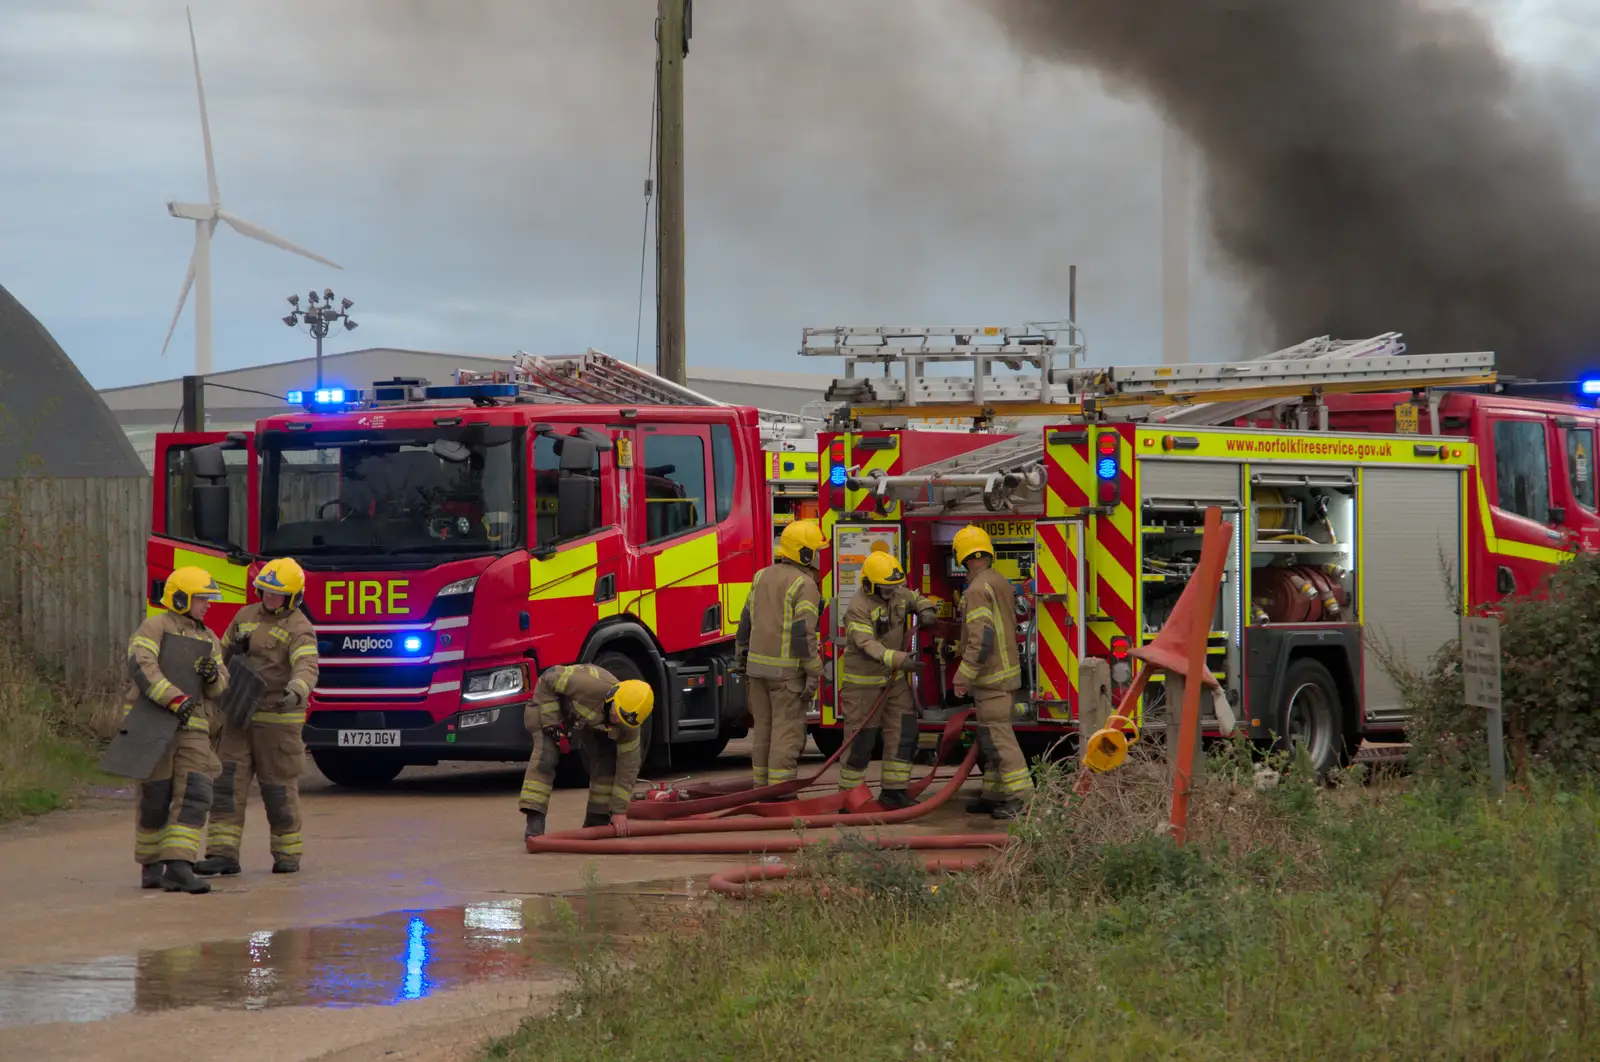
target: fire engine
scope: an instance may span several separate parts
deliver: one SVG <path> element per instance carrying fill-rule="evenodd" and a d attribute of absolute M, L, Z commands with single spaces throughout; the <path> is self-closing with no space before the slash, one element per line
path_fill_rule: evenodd
<path fill-rule="evenodd" d="M 225 595 L 206 620 L 219 633 L 249 596 L 253 574 L 267 557 L 294 556 L 308 571 L 304 608 L 318 627 L 321 672 L 303 733 L 316 764 L 335 784 L 385 785 L 405 766 L 451 760 L 525 760 L 532 743 L 521 716 L 540 668 L 590 661 L 623 678 L 643 678 L 656 688 L 658 708 L 646 739 L 681 765 L 710 762 L 747 719 L 742 685 L 729 673 L 734 635 L 753 574 L 772 559 L 767 446 L 799 434 L 798 418 L 727 405 L 594 351 L 572 357 L 515 356 L 510 370 L 457 374 L 448 385 L 407 378 L 377 382 L 365 390 L 331 386 L 287 395 L 292 410 L 264 419 L 250 432 L 159 435 L 152 532 L 147 555 L 149 600 L 155 608 L 164 579 L 177 566 L 195 564 L 213 573 Z"/>
<path fill-rule="evenodd" d="M 1417 666 L 1456 635 L 1458 612 L 1530 588 L 1575 549 L 1600 546 L 1594 473 L 1596 409 L 1506 395 L 1491 353 L 1409 355 L 1395 333 L 1353 343 L 1321 338 L 1247 362 L 1081 369 L 1080 350 L 1041 330 L 974 327 L 807 328 L 801 355 L 844 358 L 846 372 L 827 393 L 844 406 L 819 441 L 819 502 L 830 547 L 824 560 L 823 615 L 830 657 L 839 654 L 843 614 L 868 551 L 880 540 L 903 562 L 910 586 L 945 602 L 940 625 L 919 633 L 921 665 L 914 682 L 924 731 L 965 705 L 950 689 L 957 632 L 950 607 L 962 579 L 949 547 L 957 529 L 976 522 L 995 540 L 997 566 L 1014 585 L 1024 683 L 1016 702 L 1018 735 L 1036 752 L 1075 728 L 1083 661 L 1106 660 L 1114 689 L 1131 681 L 1130 650 L 1154 638 L 1197 562 L 1204 509 L 1219 506 L 1235 526 L 1208 652 L 1240 728 L 1257 741 L 1302 742 L 1320 769 L 1345 760 L 1362 741 L 1402 741 L 1406 710 L 1382 660 Z M 832 683 L 825 681 L 813 736 L 826 751 L 842 740 Z M 962 435 L 908 429 L 917 416 L 972 416 L 978 430 Z M 1152 727 L 1161 726 L 1162 686 L 1156 682 L 1141 707 Z M 1001 417 L 1013 418 L 1010 431 L 987 430 Z"/>

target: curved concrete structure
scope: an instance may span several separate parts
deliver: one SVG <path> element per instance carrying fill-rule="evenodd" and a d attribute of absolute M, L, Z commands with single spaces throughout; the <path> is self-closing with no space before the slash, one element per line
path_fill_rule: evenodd
<path fill-rule="evenodd" d="M 109 408 L 46 329 L 4 287 L 0 285 L 0 479 L 29 474 L 54 477 L 144 476 L 149 474 Z"/>

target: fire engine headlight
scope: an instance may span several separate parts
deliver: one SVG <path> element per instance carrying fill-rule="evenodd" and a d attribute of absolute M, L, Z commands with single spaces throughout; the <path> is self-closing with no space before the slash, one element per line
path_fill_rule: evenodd
<path fill-rule="evenodd" d="M 462 688 L 462 699 L 470 702 L 511 696 L 521 693 L 524 688 L 524 670 L 520 665 L 467 673 Z"/>
<path fill-rule="evenodd" d="M 478 579 L 477 575 L 450 583 L 438 591 L 436 596 L 440 597 L 457 595 L 470 593 L 474 591 Z"/>

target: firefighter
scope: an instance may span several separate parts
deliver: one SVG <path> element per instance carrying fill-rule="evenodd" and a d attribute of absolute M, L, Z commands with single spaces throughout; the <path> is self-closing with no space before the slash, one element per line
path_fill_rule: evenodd
<path fill-rule="evenodd" d="M 166 580 L 160 601 L 166 610 L 146 617 L 129 640 L 128 662 L 131 684 L 122 714 L 126 715 L 140 695 L 175 712 L 180 723 L 171 746 L 148 778 L 137 786 L 135 850 L 143 888 L 198 894 L 210 892 L 210 885 L 195 875 L 194 866 L 213 796 L 213 780 L 220 767 L 210 742 L 210 719 L 215 713 L 215 700 L 225 691 L 227 678 L 218 641 L 202 622 L 212 602 L 221 600 L 221 591 L 211 574 L 193 566 L 177 568 Z M 163 640 L 168 634 L 207 642 L 210 651 L 193 665 L 202 680 L 202 697 L 190 698 L 161 671 L 159 656 Z"/>
<path fill-rule="evenodd" d="M 880 728 L 884 745 L 879 804 L 890 811 L 910 806 L 913 802 L 906 792 L 918 739 L 917 713 L 909 678 L 917 663 L 910 640 L 910 621 L 913 615 L 925 626 L 937 620 L 937 603 L 908 589 L 904 571 L 892 555 L 875 543 L 861 570 L 861 583 L 845 614 L 846 642 L 840 664 L 840 703 L 846 732 L 861 726 L 882 695 L 883 699 L 876 721 L 856 732 L 841 766 L 838 785 L 842 791 L 860 787 Z"/>
<path fill-rule="evenodd" d="M 223 720 L 217 750 L 220 761 L 205 858 L 194 868 L 202 875 L 234 875 L 240 873 L 240 850 L 252 777 L 258 782 L 269 827 L 273 874 L 287 874 L 299 871 L 303 848 L 297 783 L 306 757 L 302 734 L 310 692 L 315 688 L 319 669 L 315 628 L 301 609 L 306 578 L 299 563 L 285 557 L 266 563 L 253 582 L 262 599 L 241 609 L 222 639 L 228 654 L 245 653 L 265 683 L 263 701 L 243 728 Z"/>
<path fill-rule="evenodd" d="M 654 691 L 648 683 L 637 679 L 617 680 L 610 672 L 590 664 L 551 667 L 542 673 L 523 719 L 534 741 L 518 805 L 525 817 L 525 838 L 543 835 L 558 756 L 574 742 L 581 754 L 590 779 L 585 828 L 612 824 L 621 834 L 626 828 L 626 814 L 641 762 L 640 730 L 653 711 Z"/>
<path fill-rule="evenodd" d="M 973 524 L 958 530 L 953 542 L 954 558 L 967 570 L 967 583 L 961 599 L 960 618 L 963 630 L 961 660 L 952 687 L 957 696 L 971 695 L 975 704 L 979 748 L 984 770 L 981 794 L 966 806 L 971 813 L 989 812 L 996 819 L 1016 818 L 1033 792 L 1030 772 L 1012 726 L 1013 692 L 1021 687 L 1020 668 L 1016 638 L 1014 592 L 1009 582 L 993 568 L 994 547 L 986 531 Z"/>
<path fill-rule="evenodd" d="M 806 715 L 820 685 L 822 670 L 817 631 L 820 600 L 816 571 L 826 539 L 817 521 L 807 519 L 793 521 L 782 531 L 774 564 L 756 573 L 737 629 L 735 671 L 747 675 L 747 695 L 753 723 L 751 759 L 755 787 L 793 781 L 806 736 Z"/>

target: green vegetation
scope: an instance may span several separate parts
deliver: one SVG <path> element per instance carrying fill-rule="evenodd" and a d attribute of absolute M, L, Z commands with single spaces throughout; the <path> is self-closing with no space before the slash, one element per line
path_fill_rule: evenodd
<path fill-rule="evenodd" d="M 0 647 L 0 823 L 25 815 L 38 815 L 68 805 L 89 784 L 102 777 L 95 769 L 99 736 L 108 722 L 107 696 L 92 692 L 73 694 L 37 673 L 12 646 Z"/>

